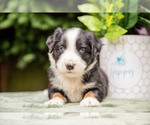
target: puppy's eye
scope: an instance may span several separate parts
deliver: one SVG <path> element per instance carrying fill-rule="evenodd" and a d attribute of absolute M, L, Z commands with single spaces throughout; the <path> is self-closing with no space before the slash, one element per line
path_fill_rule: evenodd
<path fill-rule="evenodd" d="M 62 52 L 65 50 L 65 47 L 61 46 L 60 45 L 59 51 Z"/>
<path fill-rule="evenodd" d="M 81 48 L 79 51 L 80 53 L 84 53 L 85 52 L 85 48 Z"/>

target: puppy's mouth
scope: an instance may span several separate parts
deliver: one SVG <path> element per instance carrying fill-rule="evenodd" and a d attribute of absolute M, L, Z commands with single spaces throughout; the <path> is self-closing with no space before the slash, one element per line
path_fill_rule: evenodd
<path fill-rule="evenodd" d="M 75 72 L 69 70 L 65 73 L 70 73 L 68 74 L 73 73 Z"/>
<path fill-rule="evenodd" d="M 65 75 L 70 74 L 76 74 L 76 72 L 72 70 L 66 70 L 62 72 L 61 70 L 60 73 Z"/>
<path fill-rule="evenodd" d="M 72 70 L 71 71 L 69 70 L 66 71 L 61 74 L 64 75 L 66 77 L 75 78 L 73 77 L 78 77 L 79 75 L 80 74 Z"/>

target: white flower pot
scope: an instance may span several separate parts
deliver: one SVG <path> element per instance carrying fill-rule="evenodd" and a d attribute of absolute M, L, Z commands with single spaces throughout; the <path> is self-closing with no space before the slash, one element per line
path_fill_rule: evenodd
<path fill-rule="evenodd" d="M 101 40 L 104 45 L 102 48 L 100 58 L 100 62 L 101 68 L 105 71 L 107 75 L 109 80 L 109 84 L 108 97 L 119 98 L 150 98 L 150 36 L 129 35 L 124 35 L 114 40 L 116 40 L 120 42 L 116 44 L 111 44 L 106 38 L 102 38 Z"/>

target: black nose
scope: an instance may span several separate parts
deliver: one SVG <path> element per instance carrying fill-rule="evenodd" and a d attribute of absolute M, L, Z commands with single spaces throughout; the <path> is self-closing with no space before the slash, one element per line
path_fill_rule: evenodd
<path fill-rule="evenodd" d="M 73 70 L 75 65 L 73 64 L 68 63 L 67 65 L 66 63 L 66 68 L 69 70 Z"/>

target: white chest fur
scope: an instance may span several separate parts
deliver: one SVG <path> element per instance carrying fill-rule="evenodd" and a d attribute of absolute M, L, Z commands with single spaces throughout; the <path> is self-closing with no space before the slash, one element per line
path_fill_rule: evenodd
<path fill-rule="evenodd" d="M 57 78 L 51 79 L 52 81 L 51 83 L 58 88 L 64 91 L 67 96 L 70 100 L 72 102 L 79 102 L 81 101 L 83 97 L 83 93 L 85 90 L 86 89 L 90 88 L 96 84 L 94 83 L 83 84 L 81 81 L 81 78 L 68 78 L 64 77 L 61 75 L 57 75 Z"/>

